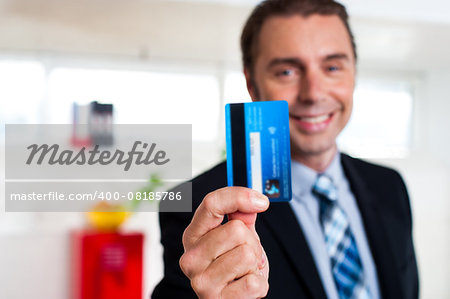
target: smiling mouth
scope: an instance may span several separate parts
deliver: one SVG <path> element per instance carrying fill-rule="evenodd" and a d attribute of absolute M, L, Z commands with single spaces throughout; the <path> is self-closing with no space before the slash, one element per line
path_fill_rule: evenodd
<path fill-rule="evenodd" d="M 326 121 L 332 117 L 333 113 L 330 113 L 321 115 L 315 116 L 296 116 L 291 114 L 290 116 L 296 120 L 307 123 L 312 124 L 316 124 L 321 123 Z"/>

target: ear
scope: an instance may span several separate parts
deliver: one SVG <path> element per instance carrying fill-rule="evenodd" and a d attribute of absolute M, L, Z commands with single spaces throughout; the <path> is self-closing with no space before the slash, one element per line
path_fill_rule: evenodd
<path fill-rule="evenodd" d="M 255 85 L 250 73 L 251 73 L 249 69 L 248 68 L 244 68 L 244 74 L 245 76 L 247 89 L 252 101 L 258 101 L 257 94 L 256 86 Z"/>

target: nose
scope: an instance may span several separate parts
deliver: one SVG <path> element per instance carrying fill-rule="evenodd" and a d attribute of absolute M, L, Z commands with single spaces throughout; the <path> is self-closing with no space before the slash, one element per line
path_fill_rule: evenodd
<path fill-rule="evenodd" d="M 316 102 L 322 100 L 324 96 L 324 87 L 323 80 L 319 71 L 311 69 L 305 69 L 301 77 L 299 89 L 298 100 L 301 102 Z"/>

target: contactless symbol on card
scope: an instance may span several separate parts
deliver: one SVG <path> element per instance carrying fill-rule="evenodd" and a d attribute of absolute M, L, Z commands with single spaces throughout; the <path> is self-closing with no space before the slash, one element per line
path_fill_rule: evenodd
<path fill-rule="evenodd" d="M 286 101 L 265 101 L 248 103 L 226 104 L 226 131 L 227 153 L 227 174 L 229 186 L 243 186 L 251 188 L 265 194 L 272 202 L 291 200 L 291 180 L 289 122 L 288 106 Z"/>

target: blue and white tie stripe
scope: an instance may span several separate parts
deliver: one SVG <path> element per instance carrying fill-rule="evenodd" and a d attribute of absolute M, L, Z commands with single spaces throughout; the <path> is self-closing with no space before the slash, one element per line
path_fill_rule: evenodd
<path fill-rule="evenodd" d="M 331 262 L 332 271 L 339 296 L 342 299 L 352 298 L 353 299 L 369 299 L 371 298 L 364 275 L 361 260 L 359 255 L 354 237 L 351 231 L 348 219 L 345 213 L 339 206 L 337 202 L 337 190 L 331 179 L 327 175 L 320 174 L 317 179 L 312 191 L 320 200 L 320 220 L 325 238 L 326 246 Z"/>

